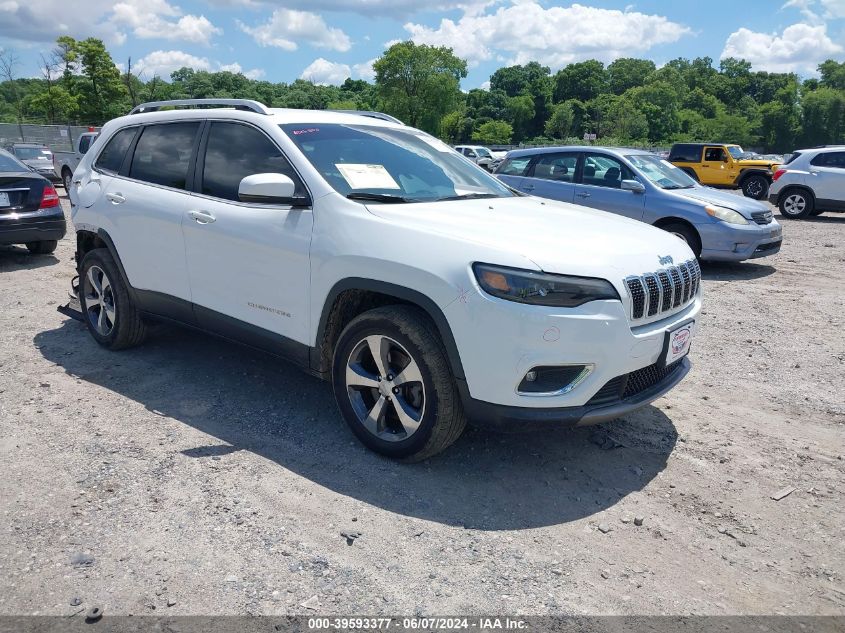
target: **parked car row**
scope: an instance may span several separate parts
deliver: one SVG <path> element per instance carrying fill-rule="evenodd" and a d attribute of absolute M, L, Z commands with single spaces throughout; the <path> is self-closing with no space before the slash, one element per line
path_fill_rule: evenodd
<path fill-rule="evenodd" d="M 244 100 L 188 100 L 140 106 L 129 115 L 109 122 L 76 168 L 68 191 L 76 230 L 79 316 L 98 345 L 115 350 L 141 344 L 149 320 L 167 319 L 269 351 L 331 382 L 342 417 L 365 446 L 390 457 L 419 460 L 443 450 L 459 437 L 467 420 L 507 428 L 590 424 L 623 416 L 668 392 L 689 373 L 689 352 L 701 308 L 701 273 L 695 254 L 684 241 L 640 221 L 519 193 L 434 137 L 392 121 L 337 112 L 279 109 Z M 591 166 L 590 180 L 614 179 L 610 158 L 598 156 L 549 166 L 575 168 L 578 183 Z"/>
<path fill-rule="evenodd" d="M 460 145 L 453 148 L 476 164 L 492 172 L 499 166 L 507 152 L 497 152 L 489 149 L 483 146 Z"/>

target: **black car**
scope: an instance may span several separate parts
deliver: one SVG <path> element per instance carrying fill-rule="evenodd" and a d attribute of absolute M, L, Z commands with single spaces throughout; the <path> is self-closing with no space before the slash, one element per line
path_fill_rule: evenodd
<path fill-rule="evenodd" d="M 56 249 L 58 241 L 66 234 L 66 224 L 57 191 L 49 181 L 28 167 L 8 152 L 0 149 L 0 245 L 17 244 L 24 244 L 32 254 L 50 254 Z"/>

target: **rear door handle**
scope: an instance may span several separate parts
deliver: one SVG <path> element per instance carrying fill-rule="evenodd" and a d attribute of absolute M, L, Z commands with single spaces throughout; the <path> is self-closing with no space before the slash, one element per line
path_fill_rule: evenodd
<path fill-rule="evenodd" d="M 189 215 L 199 224 L 209 224 L 215 222 L 216 220 L 215 216 L 209 212 L 197 210 L 193 210 L 189 211 Z"/>
<path fill-rule="evenodd" d="M 524 185 L 524 186 L 520 188 L 524 191 L 532 191 L 536 188 L 532 185 Z"/>
<path fill-rule="evenodd" d="M 575 194 L 577 195 L 575 196 L 582 198 L 586 198 L 591 197 L 591 194 L 586 192 L 580 192 Z"/>
<path fill-rule="evenodd" d="M 122 194 L 118 193 L 107 193 L 106 198 L 114 204 L 120 204 L 126 201 L 126 198 Z"/>

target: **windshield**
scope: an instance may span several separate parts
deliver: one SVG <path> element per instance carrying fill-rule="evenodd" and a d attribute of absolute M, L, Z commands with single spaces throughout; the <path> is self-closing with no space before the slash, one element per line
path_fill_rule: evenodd
<path fill-rule="evenodd" d="M 727 146 L 728 151 L 734 159 L 738 159 L 742 158 L 743 154 L 745 153 L 740 146 Z"/>
<path fill-rule="evenodd" d="M 654 155 L 628 155 L 627 158 L 638 171 L 652 183 L 663 189 L 672 189 L 691 188 L 695 186 L 694 180 L 676 166 Z"/>
<path fill-rule="evenodd" d="M 386 202 L 416 202 L 479 197 L 511 197 L 515 195 L 502 183 L 465 159 L 446 144 L 423 132 L 409 129 L 361 125 L 331 124 L 286 124 L 280 126 L 331 186 L 339 193 L 348 197 Z"/>
<path fill-rule="evenodd" d="M 51 159 L 52 155 L 50 151 L 42 148 L 18 147 L 14 149 L 14 153 L 19 159 L 24 160 L 43 158 Z"/>
<path fill-rule="evenodd" d="M 24 172 L 31 171 L 27 167 L 22 164 L 13 157 L 7 154 L 0 153 L 0 172 Z"/>

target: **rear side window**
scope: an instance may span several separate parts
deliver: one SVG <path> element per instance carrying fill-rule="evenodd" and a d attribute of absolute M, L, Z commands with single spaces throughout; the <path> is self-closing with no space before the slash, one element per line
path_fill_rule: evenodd
<path fill-rule="evenodd" d="M 843 169 L 845 169 L 845 152 L 827 152 L 825 153 L 820 153 L 811 160 L 811 164 L 815 166 L 822 166 Z"/>
<path fill-rule="evenodd" d="M 700 145 L 680 144 L 676 144 L 671 149 L 668 160 L 678 162 L 699 162 L 701 159 L 701 154 L 702 148 Z"/>
<path fill-rule="evenodd" d="M 151 125 L 144 128 L 133 155 L 129 176 L 134 179 L 179 189 L 185 189 L 190 160 L 196 136 L 201 122 L 187 122 Z"/>
<path fill-rule="evenodd" d="M 110 139 L 96 160 L 95 165 L 98 169 L 115 174 L 119 172 L 127 151 L 137 131 L 136 127 L 121 129 Z"/>
<path fill-rule="evenodd" d="M 503 160 L 504 161 L 496 171 L 497 174 L 520 176 L 524 176 L 528 166 L 531 161 L 531 156 L 522 156 Z"/>
<path fill-rule="evenodd" d="M 240 182 L 244 177 L 260 173 L 279 173 L 290 177 L 296 184 L 295 196 L 305 195 L 307 192 L 287 159 L 279 148 L 263 133 L 256 129 L 246 125 L 233 123 L 213 122 L 210 128 L 204 162 L 201 193 L 228 200 L 239 201 L 238 190 Z"/>
<path fill-rule="evenodd" d="M 574 182 L 576 169 L 578 160 L 578 154 L 574 152 L 568 153 L 560 153 L 546 154 L 542 155 L 535 165 L 533 171 L 533 177 L 548 180 L 563 182 Z"/>

